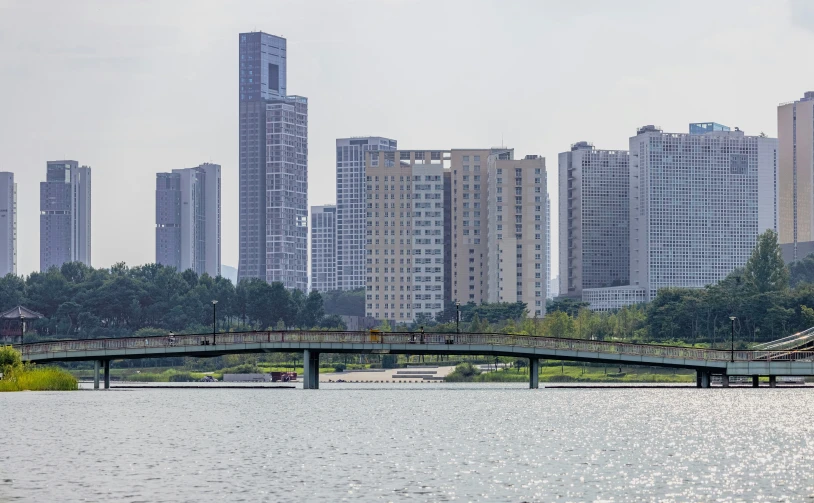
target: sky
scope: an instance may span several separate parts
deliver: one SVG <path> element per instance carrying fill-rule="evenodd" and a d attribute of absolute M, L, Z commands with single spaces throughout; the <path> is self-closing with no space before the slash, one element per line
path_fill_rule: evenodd
<path fill-rule="evenodd" d="M 626 149 L 637 127 L 653 123 L 670 132 L 686 132 L 688 123 L 715 121 L 755 134 L 776 135 L 776 106 L 814 90 L 814 65 L 810 65 L 810 49 L 814 43 L 814 1 L 684 0 L 680 2 L 625 0 L 415 0 L 244 0 L 240 2 L 143 0 L 137 2 L 0 0 L 0 171 L 13 171 L 18 185 L 18 274 L 27 274 L 39 268 L 39 183 L 45 179 L 46 160 L 72 159 L 93 167 L 92 266 L 107 267 L 118 262 L 137 265 L 155 261 L 155 173 L 212 162 L 222 165 L 222 258 L 225 265 L 238 266 L 238 33 L 262 30 L 288 39 L 288 92 L 309 98 L 309 206 L 335 202 L 335 138 L 373 135 L 395 138 L 403 149 L 479 148 L 503 145 L 515 148 L 516 157 L 534 154 L 545 156 L 554 216 L 557 202 L 557 154 L 583 139 L 602 149 Z M 552 219 L 552 240 L 557 240 L 557 218 Z M 557 265 L 556 241 L 552 259 Z"/>

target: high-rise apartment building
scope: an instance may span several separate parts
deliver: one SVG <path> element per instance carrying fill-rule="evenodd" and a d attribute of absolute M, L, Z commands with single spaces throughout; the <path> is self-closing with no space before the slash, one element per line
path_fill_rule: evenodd
<path fill-rule="evenodd" d="M 194 168 L 177 169 L 169 173 L 157 173 L 156 178 L 156 263 L 173 267 L 180 271 L 190 269 L 199 274 L 206 273 L 213 277 L 220 276 L 221 250 L 221 166 L 214 164 L 206 163 Z"/>
<path fill-rule="evenodd" d="M 445 254 L 445 200 L 445 163 L 449 163 L 449 153 L 445 151 L 370 151 L 366 153 L 366 285 L 366 316 L 407 324 L 424 317 L 432 318 L 444 308 Z"/>
<path fill-rule="evenodd" d="M 311 206 L 311 290 L 323 292 L 337 289 L 337 263 L 336 259 L 337 245 L 337 207 L 333 205 Z"/>
<path fill-rule="evenodd" d="M 487 159 L 487 204 L 488 237 L 487 244 L 487 294 L 485 302 L 525 302 L 530 317 L 544 317 L 548 283 L 546 264 L 546 208 L 547 189 L 545 159 L 536 155 L 527 155 L 524 159 L 515 160 L 501 152 L 493 152 Z"/>
<path fill-rule="evenodd" d="M 814 252 L 814 91 L 807 91 L 801 100 L 780 104 L 777 111 L 778 123 L 778 164 L 777 183 L 779 199 L 778 238 L 786 261 L 796 260 Z"/>
<path fill-rule="evenodd" d="M 17 273 L 17 191 L 13 173 L 9 172 L 0 172 L 0 276 Z"/>
<path fill-rule="evenodd" d="M 643 126 L 630 140 L 629 163 L 630 211 L 630 285 L 616 288 L 583 289 L 583 298 L 595 309 L 612 309 L 633 303 L 652 300 L 660 288 L 671 287 L 699 288 L 718 281 L 746 263 L 761 232 L 775 228 L 777 154 L 778 140 L 761 136 L 747 136 L 740 130 L 714 129 L 702 134 L 681 134 L 665 133 L 653 126 Z"/>
<path fill-rule="evenodd" d="M 629 156 L 626 150 L 598 150 L 590 143 L 582 141 L 572 145 L 570 150 L 559 154 L 559 245 L 560 295 L 581 298 L 583 288 L 601 288 L 629 284 L 629 265 L 630 259 Z"/>
<path fill-rule="evenodd" d="M 307 153 L 307 98 L 287 95 L 287 48 L 285 39 L 260 32 L 239 34 L 239 261 L 238 278 L 260 278 L 269 282 L 280 281 L 288 288 L 307 289 Z"/>
<path fill-rule="evenodd" d="M 67 160 L 47 161 L 46 181 L 40 183 L 40 270 L 45 271 L 52 267 L 60 267 L 64 262 L 78 261 L 90 266 L 91 260 L 91 168 L 86 166 L 80 167 L 77 161 Z"/>
<path fill-rule="evenodd" d="M 451 247 L 451 262 L 452 266 L 449 299 L 464 304 L 471 302 L 479 304 L 487 300 L 488 266 L 489 250 L 487 236 L 487 185 L 488 181 L 487 162 L 493 150 L 487 149 L 454 149 L 450 151 L 451 187 L 451 201 L 449 205 L 451 212 L 451 239 L 446 246 Z M 495 154 L 507 159 L 513 158 L 513 149 L 494 149 Z"/>
<path fill-rule="evenodd" d="M 392 151 L 397 149 L 397 140 L 380 137 L 355 137 L 336 139 L 336 252 L 334 257 L 336 272 L 336 288 L 342 291 L 365 287 L 365 244 L 366 214 L 365 151 Z"/>

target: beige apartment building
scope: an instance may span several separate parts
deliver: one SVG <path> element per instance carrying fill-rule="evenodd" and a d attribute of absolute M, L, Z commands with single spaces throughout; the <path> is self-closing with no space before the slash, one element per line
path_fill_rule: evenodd
<path fill-rule="evenodd" d="M 487 163 L 491 155 L 504 159 L 513 159 L 513 149 L 494 148 L 492 149 L 454 149 L 450 151 L 451 171 L 451 266 L 450 300 L 464 304 L 470 302 L 480 304 L 487 300 L 488 264 L 487 211 Z"/>
<path fill-rule="evenodd" d="M 366 316 L 408 324 L 421 317 L 434 317 L 450 302 L 526 302 L 530 316 L 544 316 L 547 289 L 546 254 L 546 179 L 544 158 L 536 156 L 514 161 L 512 148 L 427 150 L 367 152 L 365 160 L 366 190 Z"/>
<path fill-rule="evenodd" d="M 445 248 L 445 173 L 449 160 L 449 151 L 366 151 L 365 165 L 367 206 L 366 211 L 366 316 L 398 323 L 410 323 L 423 316 L 432 318 L 444 308 L 445 292 Z"/>
<path fill-rule="evenodd" d="M 547 259 L 546 209 L 547 183 L 544 157 L 529 154 L 523 159 L 516 160 L 502 152 L 492 152 L 487 161 L 488 179 L 487 209 L 488 231 L 487 249 L 488 253 L 486 302 L 526 302 L 529 317 L 541 317 L 545 315 L 545 303 L 548 284 Z"/>
<path fill-rule="evenodd" d="M 777 178 L 778 200 L 778 235 L 785 261 L 801 258 L 814 251 L 814 91 L 808 91 L 801 100 L 778 105 L 778 168 Z"/>

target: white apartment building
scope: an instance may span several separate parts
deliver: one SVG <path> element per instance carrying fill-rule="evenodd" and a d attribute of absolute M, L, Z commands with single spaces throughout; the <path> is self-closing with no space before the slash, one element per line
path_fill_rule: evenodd
<path fill-rule="evenodd" d="M 546 208 L 547 191 L 545 158 L 531 154 L 521 160 L 507 159 L 496 153 L 489 156 L 487 164 L 488 176 L 488 244 L 488 277 L 486 302 L 526 302 L 530 318 L 545 316 L 545 302 L 548 289 L 546 227 Z"/>
<path fill-rule="evenodd" d="M 601 300 L 605 308 L 612 309 L 638 301 L 652 301 L 660 288 L 671 287 L 701 288 L 722 279 L 736 268 L 744 265 L 751 253 L 758 235 L 767 229 L 775 229 L 777 192 L 772 180 L 776 179 L 777 140 L 761 136 L 747 136 L 740 130 L 729 131 L 725 126 L 706 123 L 715 126 L 699 131 L 698 125 L 691 125 L 692 134 L 665 133 L 655 126 L 643 126 L 630 141 L 630 286 L 617 288 L 615 298 L 613 289 L 583 291 L 583 299 Z"/>
<path fill-rule="evenodd" d="M 336 221 L 337 207 L 333 205 L 311 206 L 311 290 L 322 292 L 336 290 L 337 286 L 336 251 L 337 247 Z"/>
<path fill-rule="evenodd" d="M 391 151 L 397 148 L 397 140 L 380 137 L 355 137 L 336 139 L 336 252 L 334 256 L 336 272 L 336 289 L 348 290 L 365 287 L 365 242 L 366 214 L 365 151 Z"/>
<path fill-rule="evenodd" d="M 443 309 L 445 269 L 445 164 L 449 164 L 449 153 L 445 151 L 367 151 L 366 156 L 366 282 L 366 316 L 398 323 L 410 323 L 420 316 L 433 317 Z"/>

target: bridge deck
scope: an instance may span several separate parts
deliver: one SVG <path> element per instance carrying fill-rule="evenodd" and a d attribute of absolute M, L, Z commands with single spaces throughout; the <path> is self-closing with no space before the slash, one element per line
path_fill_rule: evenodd
<path fill-rule="evenodd" d="M 182 335 L 134 338 L 72 340 L 18 345 L 26 361 L 39 362 L 127 359 L 184 356 L 203 357 L 242 353 L 310 351 L 316 353 L 464 354 L 491 355 L 582 361 L 615 364 L 635 364 L 704 370 L 733 375 L 814 375 L 814 351 L 726 351 L 670 346 L 515 335 L 466 333 L 446 334 L 291 331 L 219 333 L 213 339 L 213 334 Z"/>

